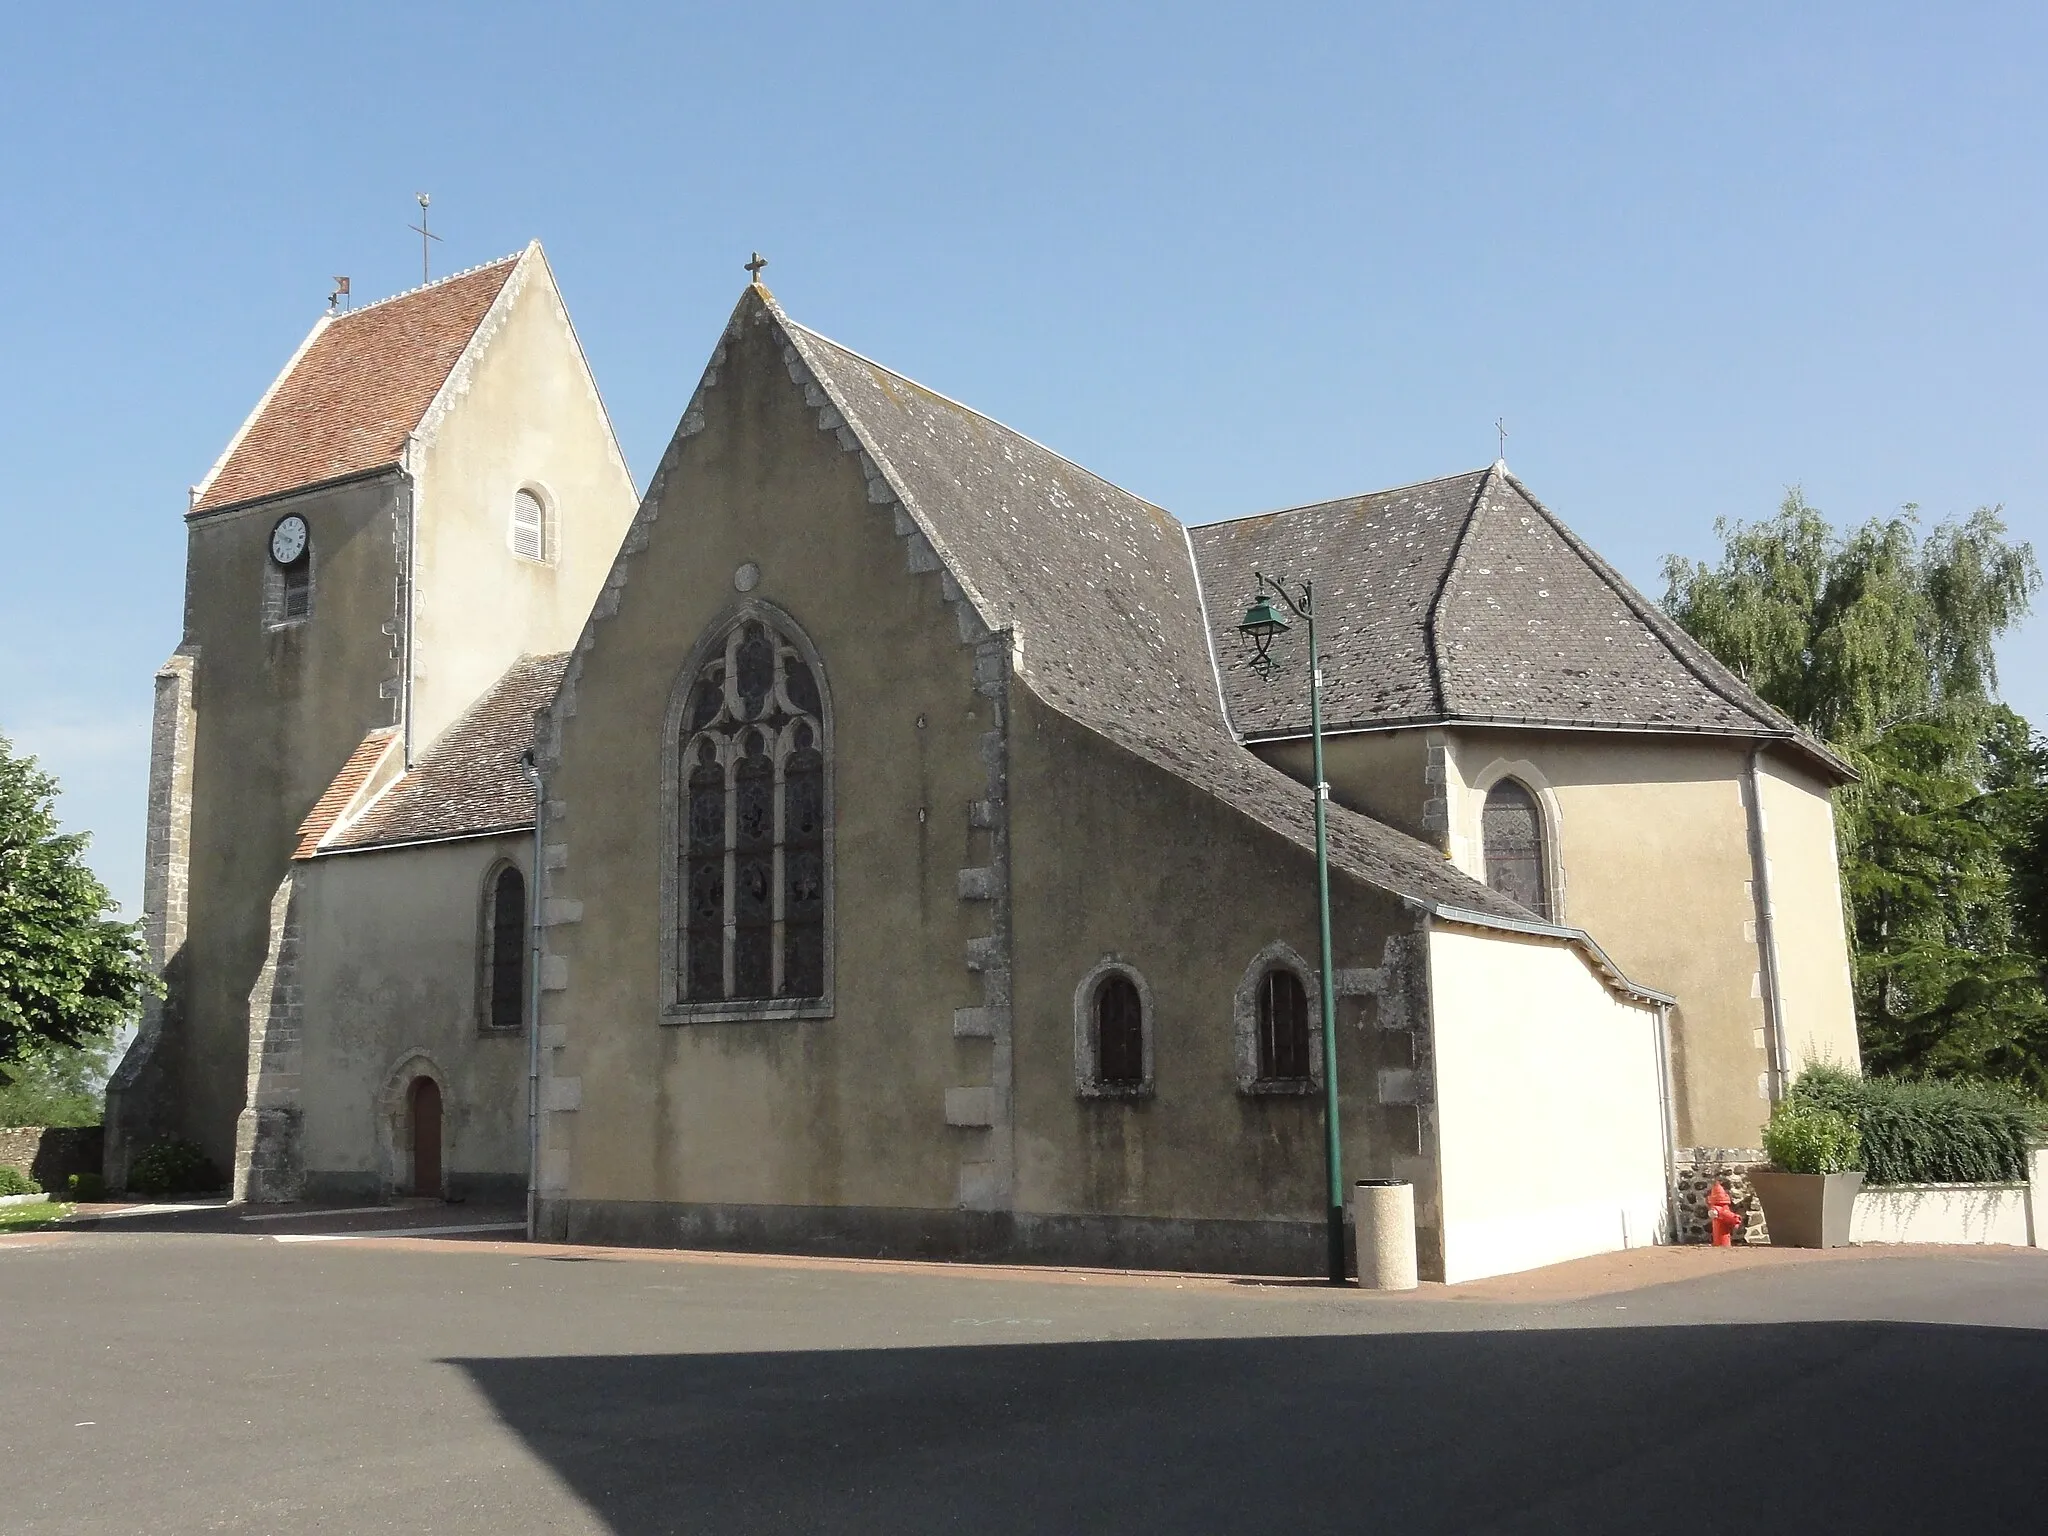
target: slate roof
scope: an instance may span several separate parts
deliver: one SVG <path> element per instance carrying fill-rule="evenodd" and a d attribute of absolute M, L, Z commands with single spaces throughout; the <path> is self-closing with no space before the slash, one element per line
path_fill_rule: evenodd
<path fill-rule="evenodd" d="M 370 803 L 361 816 L 329 837 L 319 848 L 324 853 L 532 827 L 535 809 L 531 786 L 519 759 L 532 746 L 536 713 L 552 699 L 569 657 L 564 653 L 522 657 L 415 761 L 413 767 Z"/>
<path fill-rule="evenodd" d="M 516 254 L 349 312 L 323 317 L 198 489 L 190 516 L 398 463 L 407 435 L 418 426 L 522 257 Z"/>
<path fill-rule="evenodd" d="M 1313 848 L 1313 800 L 1309 791 L 1240 746 L 1221 708 L 1186 531 L 1167 513 L 1008 428 L 793 323 L 757 288 L 802 365 L 888 480 L 904 508 L 990 627 L 1015 629 L 1019 679 L 1047 704 L 1123 748 L 1198 787 L 1304 848 Z M 1333 863 L 1382 889 L 1501 916 L 1527 918 L 1525 909 L 1461 873 L 1432 848 L 1368 817 L 1331 805 L 1328 822 Z"/>
<path fill-rule="evenodd" d="M 1190 529 L 1219 657 L 1236 651 L 1235 625 L 1251 595 L 1254 571 L 1315 586 L 1325 667 L 1325 727 L 1357 729 L 1447 721 L 1710 734 L 1783 740 L 1837 778 L 1851 776 L 1845 765 L 1760 698 L 1587 547 L 1501 465 L 1416 485 Z M 1269 686 L 1243 667 L 1225 666 L 1221 679 L 1232 722 L 1247 739 L 1306 734 L 1308 722 L 1302 691 Z"/>

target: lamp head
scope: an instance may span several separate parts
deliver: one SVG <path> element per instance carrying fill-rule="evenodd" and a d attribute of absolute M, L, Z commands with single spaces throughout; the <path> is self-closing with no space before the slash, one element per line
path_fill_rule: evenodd
<path fill-rule="evenodd" d="M 1274 638 L 1287 632 L 1290 626 L 1272 604 L 1266 593 L 1261 589 L 1247 609 L 1243 620 L 1237 627 L 1238 633 L 1254 648 L 1249 664 L 1262 674 L 1270 670 L 1272 662 L 1268 651 Z"/>

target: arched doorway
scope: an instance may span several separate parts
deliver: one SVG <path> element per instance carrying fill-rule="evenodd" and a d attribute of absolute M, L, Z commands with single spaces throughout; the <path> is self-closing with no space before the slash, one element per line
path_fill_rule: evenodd
<path fill-rule="evenodd" d="M 442 1196 L 442 1100 L 439 1085 L 430 1077 L 422 1075 L 412 1080 L 407 1093 L 411 1139 L 413 1180 L 412 1195 L 437 1198 Z"/>

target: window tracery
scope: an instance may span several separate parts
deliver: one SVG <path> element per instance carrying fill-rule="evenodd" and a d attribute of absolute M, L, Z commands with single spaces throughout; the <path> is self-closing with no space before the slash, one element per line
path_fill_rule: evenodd
<path fill-rule="evenodd" d="M 827 712 L 813 654 L 763 611 L 743 616 L 701 652 L 673 733 L 677 804 L 670 1004 L 670 1017 L 755 1017 L 820 1012 L 829 998 Z"/>

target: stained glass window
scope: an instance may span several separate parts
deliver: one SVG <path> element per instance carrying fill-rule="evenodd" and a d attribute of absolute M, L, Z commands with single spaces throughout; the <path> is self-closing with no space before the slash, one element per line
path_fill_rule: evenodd
<path fill-rule="evenodd" d="M 1487 885 L 1548 920 L 1551 915 L 1540 809 L 1528 788 L 1514 779 L 1502 779 L 1487 794 L 1483 810 L 1482 837 Z"/>
<path fill-rule="evenodd" d="M 828 866 L 824 709 L 817 681 L 799 649 L 767 622 L 750 618 L 736 625 L 699 671 L 681 715 L 677 924 L 675 977 L 678 1003 L 817 999 L 824 995 Z"/>

